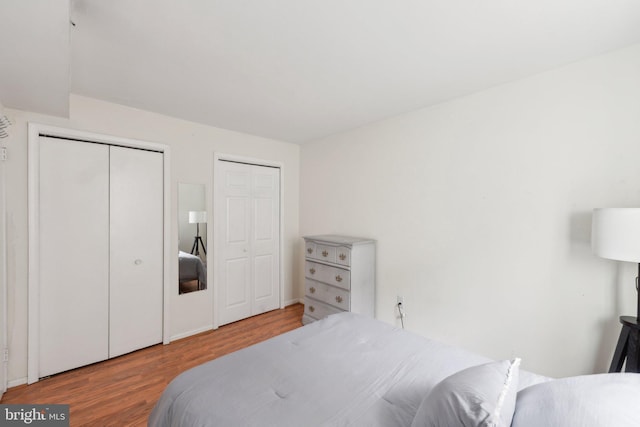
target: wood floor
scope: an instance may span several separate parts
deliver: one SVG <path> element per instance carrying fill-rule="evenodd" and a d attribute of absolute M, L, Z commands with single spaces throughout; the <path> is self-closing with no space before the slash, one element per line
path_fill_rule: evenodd
<path fill-rule="evenodd" d="M 296 304 L 281 310 L 277 310 L 221 327 L 217 330 L 203 333 L 164 345 L 157 345 L 120 357 L 50 377 L 32 385 L 24 385 L 9 389 L 2 398 L 2 404 L 20 403 L 37 404 L 70 404 L 70 426 L 141 426 L 146 425 L 148 415 L 167 384 L 178 374 L 192 367 L 291 330 L 301 326 L 303 305 Z"/>

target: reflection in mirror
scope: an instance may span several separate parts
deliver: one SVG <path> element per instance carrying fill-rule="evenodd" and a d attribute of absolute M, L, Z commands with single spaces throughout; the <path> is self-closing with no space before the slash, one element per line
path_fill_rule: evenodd
<path fill-rule="evenodd" d="M 189 184 L 179 183 L 178 194 L 179 247 L 179 294 L 207 289 L 206 276 L 206 253 L 207 237 L 206 226 L 207 218 L 205 192 L 205 186 L 201 184 Z"/>

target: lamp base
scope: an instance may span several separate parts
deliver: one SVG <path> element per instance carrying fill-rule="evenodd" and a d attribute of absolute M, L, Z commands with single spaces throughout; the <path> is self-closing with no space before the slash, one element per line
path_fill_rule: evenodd
<path fill-rule="evenodd" d="M 610 373 L 617 372 L 621 372 L 623 365 L 626 359 L 625 372 L 632 372 L 636 373 L 640 372 L 640 325 L 638 319 L 632 316 L 621 316 L 620 321 L 622 328 L 609 370 Z"/>
<path fill-rule="evenodd" d="M 191 254 L 198 256 L 200 255 L 200 251 L 199 250 L 200 246 L 201 246 L 204 253 L 206 256 L 206 248 L 203 242 L 201 237 L 198 235 L 194 238 L 194 242 L 191 250 Z"/>

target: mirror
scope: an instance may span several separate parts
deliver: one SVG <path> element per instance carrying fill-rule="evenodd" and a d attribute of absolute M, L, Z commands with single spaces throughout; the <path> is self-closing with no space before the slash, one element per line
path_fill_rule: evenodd
<path fill-rule="evenodd" d="M 207 247 L 207 219 L 205 189 L 205 184 L 191 184 L 179 183 L 178 194 L 179 252 L 179 294 L 207 289 L 206 257 Z"/>

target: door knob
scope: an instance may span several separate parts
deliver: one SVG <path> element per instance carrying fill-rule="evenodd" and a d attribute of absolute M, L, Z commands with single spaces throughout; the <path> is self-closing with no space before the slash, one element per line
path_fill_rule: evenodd
<path fill-rule="evenodd" d="M 134 262 L 135 265 L 139 265 L 142 264 L 142 260 L 140 259 L 136 259 Z"/>

